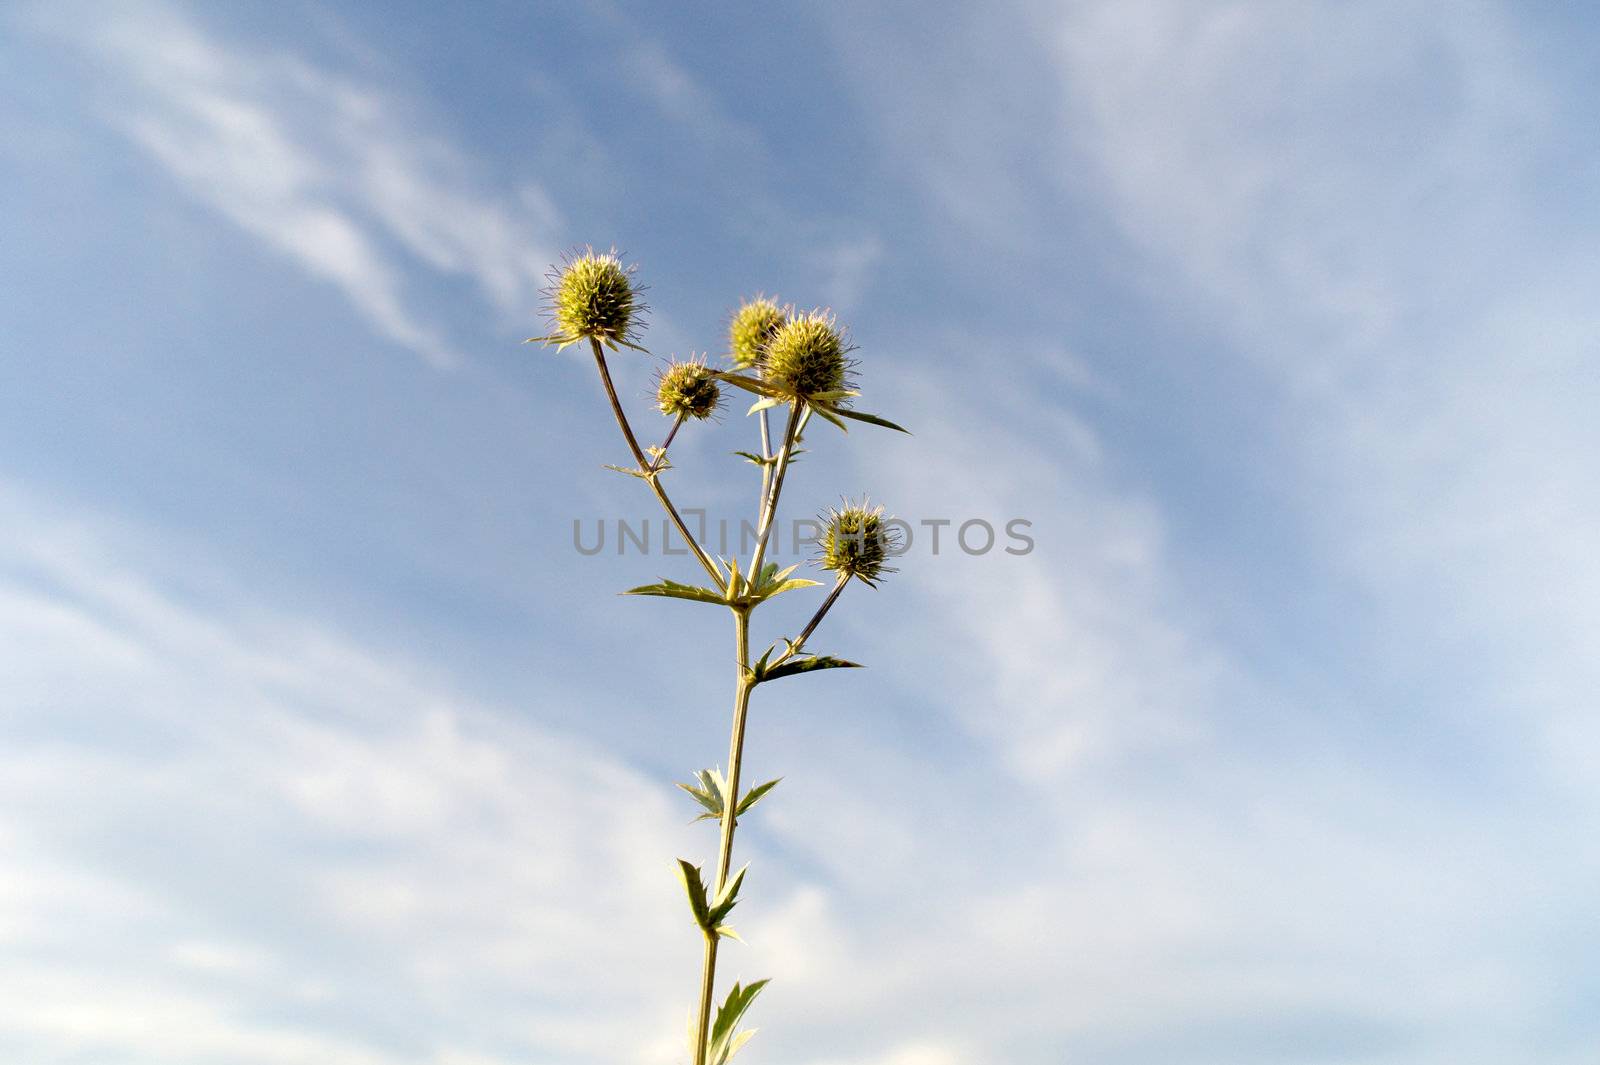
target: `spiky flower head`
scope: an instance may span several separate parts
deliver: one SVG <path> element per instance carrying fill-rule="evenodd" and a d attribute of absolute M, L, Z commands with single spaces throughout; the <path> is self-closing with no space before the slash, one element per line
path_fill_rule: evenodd
<path fill-rule="evenodd" d="M 846 389 L 852 362 L 846 357 L 850 348 L 830 312 L 818 310 L 809 313 L 791 316 L 774 333 L 767 345 L 761 368 L 763 380 L 780 395 L 791 399 L 835 398 Z"/>
<path fill-rule="evenodd" d="M 788 319 L 788 313 L 773 300 L 759 295 L 754 299 L 743 303 L 732 318 L 729 332 L 730 356 L 737 369 L 750 369 L 760 365 L 764 357 L 766 348 L 775 333 Z"/>
<path fill-rule="evenodd" d="M 855 577 L 872 586 L 884 572 L 894 572 L 893 568 L 886 565 L 887 559 L 898 553 L 901 541 L 899 529 L 884 516 L 884 507 L 871 505 L 864 499 L 859 503 L 847 502 L 821 516 L 823 531 L 818 540 L 819 554 L 817 561 L 822 568 L 836 572 L 843 579 Z"/>
<path fill-rule="evenodd" d="M 552 334 L 541 339 L 562 347 L 586 339 L 593 339 L 614 348 L 619 345 L 633 347 L 638 325 L 646 308 L 638 299 L 638 289 L 633 280 L 634 266 L 624 266 L 615 250 L 598 254 L 591 247 L 582 253 L 569 256 L 561 269 L 549 274 L 552 284 L 546 291 L 550 303 L 546 312 L 552 323 Z"/>
<path fill-rule="evenodd" d="M 681 361 L 674 361 L 658 375 L 657 390 L 658 405 L 664 415 L 705 420 L 714 413 L 720 400 L 721 392 L 714 371 L 710 370 L 703 359 L 692 359 Z"/>

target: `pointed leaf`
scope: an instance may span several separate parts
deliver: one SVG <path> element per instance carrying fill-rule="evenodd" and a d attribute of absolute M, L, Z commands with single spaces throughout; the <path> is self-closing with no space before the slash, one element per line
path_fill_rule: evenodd
<path fill-rule="evenodd" d="M 767 671 L 761 679 L 765 681 L 818 670 L 840 668 L 862 668 L 860 664 L 829 656 L 824 655 L 799 658 L 789 661 Z"/>
<path fill-rule="evenodd" d="M 754 402 L 747 412 L 747 416 L 752 415 L 761 411 L 779 406 L 785 401 L 779 397 L 768 395 Z"/>
<path fill-rule="evenodd" d="M 735 450 L 732 454 L 742 457 L 754 464 L 765 467 L 775 462 L 775 458 L 769 458 L 746 451 L 741 451 Z"/>
<path fill-rule="evenodd" d="M 607 464 L 603 464 L 603 468 L 643 479 L 648 479 L 650 475 L 645 472 L 633 467 L 625 467 L 617 465 Z"/>
<path fill-rule="evenodd" d="M 875 425 L 911 435 L 908 430 L 888 420 L 876 415 L 838 407 L 834 407 L 831 412 L 842 417 Z"/>
<path fill-rule="evenodd" d="M 702 879 L 700 868 L 691 864 L 686 860 L 678 859 L 678 872 L 687 894 L 696 922 L 702 929 L 712 927 L 706 895 L 706 889 Z"/>
<path fill-rule="evenodd" d="M 810 409 L 841 430 L 847 433 L 849 428 L 836 416 L 836 412 L 832 409 L 813 405 Z"/>
<path fill-rule="evenodd" d="M 743 1045 L 744 1039 L 735 1040 L 735 1030 L 744 1014 L 768 981 L 764 979 L 743 987 L 736 982 L 718 1011 L 712 1026 L 710 1053 L 711 1065 L 724 1065 L 738 1047 Z"/>
<path fill-rule="evenodd" d="M 780 782 L 782 778 L 777 778 L 750 789 L 740 801 L 736 809 L 736 817 L 742 815 Z"/>
<path fill-rule="evenodd" d="M 728 605 L 728 601 L 722 593 L 706 588 L 664 579 L 656 584 L 641 586 L 628 590 L 625 594 L 676 598 L 719 605 Z"/>
<path fill-rule="evenodd" d="M 723 887 L 709 907 L 707 925 L 714 926 L 722 923 L 737 904 L 737 897 L 750 864 L 746 863 Z"/>
<path fill-rule="evenodd" d="M 717 379 L 734 385 L 747 391 L 763 396 L 772 394 L 772 388 L 760 379 L 742 375 L 732 371 L 726 371 L 716 375 Z"/>
<path fill-rule="evenodd" d="M 720 798 L 692 785 L 681 783 L 675 785 L 693 797 L 707 812 L 699 816 L 696 820 L 715 817 L 720 818 L 722 814 L 722 803 Z"/>
<path fill-rule="evenodd" d="M 714 932 L 718 935 L 722 937 L 733 939 L 741 943 L 745 943 L 742 937 L 730 926 L 722 924 L 714 927 Z"/>
<path fill-rule="evenodd" d="M 733 1058 L 738 1052 L 760 1029 L 752 1028 L 742 1031 L 733 1038 L 721 1060 L 724 1064 Z"/>

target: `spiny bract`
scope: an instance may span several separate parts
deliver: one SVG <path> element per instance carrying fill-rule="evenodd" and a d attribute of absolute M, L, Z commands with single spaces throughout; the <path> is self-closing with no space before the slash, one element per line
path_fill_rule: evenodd
<path fill-rule="evenodd" d="M 667 416 L 706 419 L 715 412 L 722 393 L 713 373 L 702 361 L 692 359 L 671 363 L 658 377 L 657 397 L 660 410 Z"/>
<path fill-rule="evenodd" d="M 847 502 L 842 508 L 834 509 L 822 516 L 823 532 L 818 541 L 820 552 L 818 563 L 825 569 L 836 572 L 843 578 L 856 577 L 871 586 L 885 572 L 893 572 L 893 568 L 886 565 L 886 560 L 898 551 L 900 543 L 898 529 L 883 517 L 883 508 L 869 506 L 866 501 L 858 504 Z"/>
<path fill-rule="evenodd" d="M 788 315 L 775 301 L 758 295 L 754 300 L 742 304 L 732 319 L 729 332 L 730 358 L 737 369 L 750 369 L 760 365 L 765 355 L 765 349 L 778 329 L 787 321 Z"/>
<path fill-rule="evenodd" d="M 642 311 L 632 279 L 632 267 L 624 267 L 616 252 L 596 253 L 592 249 L 569 260 L 550 289 L 551 304 L 550 313 L 555 328 L 551 339 L 564 345 L 591 338 L 611 346 L 619 344 L 631 346 L 637 319 Z"/>
<path fill-rule="evenodd" d="M 844 390 L 851 364 L 845 355 L 849 349 L 832 315 L 824 311 L 813 312 L 791 317 L 778 328 L 767 345 L 761 368 L 763 379 L 777 394 L 795 399 L 830 396 Z"/>

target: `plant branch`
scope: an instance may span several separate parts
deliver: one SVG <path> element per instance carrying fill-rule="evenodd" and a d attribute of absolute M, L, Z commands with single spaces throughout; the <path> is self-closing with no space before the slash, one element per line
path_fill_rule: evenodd
<path fill-rule="evenodd" d="M 769 409 L 763 408 L 760 414 L 761 455 L 764 460 L 762 467 L 761 505 L 764 506 L 770 488 L 771 470 L 771 443 L 769 417 Z"/>
<path fill-rule="evenodd" d="M 791 642 L 787 650 L 770 663 L 768 668 L 776 667 L 799 654 L 810 637 L 837 600 L 850 579 L 845 576 L 840 576 L 832 590 L 796 639 Z"/>
<path fill-rule="evenodd" d="M 615 418 L 638 465 L 641 474 L 683 538 L 705 570 L 719 588 L 723 586 L 724 578 L 719 568 L 710 558 L 690 531 L 659 481 L 660 472 L 649 462 L 640 446 L 622 407 L 612 380 L 602 348 L 598 340 L 591 337 L 590 342 L 596 363 Z"/>
<path fill-rule="evenodd" d="M 681 426 L 684 422 L 686 415 L 680 413 L 676 418 L 659 447 L 655 449 L 653 468 L 659 472 L 666 458 L 667 451 Z"/>
<path fill-rule="evenodd" d="M 759 577 L 783 485 L 801 423 L 802 412 L 808 409 L 803 400 L 796 400 L 792 406 L 782 445 L 775 464 L 770 491 L 766 493 L 758 527 L 757 541 L 752 556 L 749 571 L 753 578 Z"/>

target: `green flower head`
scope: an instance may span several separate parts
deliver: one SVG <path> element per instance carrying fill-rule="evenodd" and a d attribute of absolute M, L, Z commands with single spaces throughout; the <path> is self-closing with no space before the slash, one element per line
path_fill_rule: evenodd
<path fill-rule="evenodd" d="M 847 381 L 854 363 L 846 355 L 851 350 L 831 314 L 818 310 L 805 314 L 791 316 L 774 333 L 767 345 L 761 368 L 762 378 L 778 395 L 791 399 L 837 399 L 847 388 Z"/>
<path fill-rule="evenodd" d="M 715 412 L 721 397 L 721 391 L 715 377 L 715 372 L 709 369 L 703 360 L 691 358 L 685 361 L 674 361 L 657 376 L 657 396 L 659 408 L 664 415 L 704 420 Z"/>
<path fill-rule="evenodd" d="M 816 561 L 822 568 L 836 572 L 844 579 L 855 577 L 873 586 L 883 573 L 895 571 L 885 561 L 900 552 L 901 534 L 891 519 L 884 519 L 884 507 L 870 505 L 865 499 L 860 503 L 845 502 L 843 506 L 820 516 L 824 531 L 818 539 L 819 555 Z"/>
<path fill-rule="evenodd" d="M 729 332 L 730 356 L 735 367 L 739 369 L 751 369 L 762 364 L 767 346 L 777 331 L 788 319 L 788 313 L 774 301 L 759 295 L 754 299 L 742 304 L 731 320 Z"/>
<path fill-rule="evenodd" d="M 551 335 L 539 339 L 564 347 L 588 338 L 614 348 L 619 345 L 636 348 L 637 329 L 646 309 L 638 298 L 638 289 L 633 280 L 634 267 L 624 265 L 615 250 L 599 254 L 590 248 L 581 253 L 569 256 L 561 269 L 549 274 L 552 284 L 546 291 L 549 303 L 546 313 L 552 323 Z"/>

